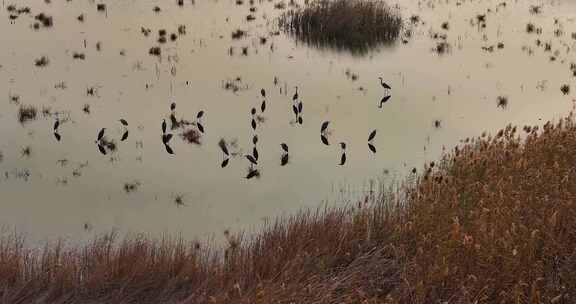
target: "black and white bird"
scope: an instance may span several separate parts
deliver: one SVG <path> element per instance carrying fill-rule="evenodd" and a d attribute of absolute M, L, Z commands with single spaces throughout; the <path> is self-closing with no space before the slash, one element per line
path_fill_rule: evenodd
<path fill-rule="evenodd" d="M 373 144 L 374 139 L 376 135 L 377 130 L 373 130 L 369 135 L 368 140 L 368 146 L 371 152 L 376 153 L 376 149 L 374 145 Z"/>
<path fill-rule="evenodd" d="M 379 108 L 382 108 L 384 103 L 385 103 L 390 100 L 391 96 L 392 95 L 386 95 L 388 96 L 384 96 L 381 100 L 379 104 Z"/>
<path fill-rule="evenodd" d="M 384 89 L 390 90 L 392 89 L 388 84 L 384 82 L 382 77 L 379 77 L 381 85 Z"/>
<path fill-rule="evenodd" d="M 123 141 L 127 140 L 129 133 L 129 132 L 127 129 L 123 134 L 121 138 L 121 141 Z"/>
<path fill-rule="evenodd" d="M 102 128 L 99 132 L 97 138 L 98 141 L 101 141 L 103 139 L 105 132 L 106 128 Z"/>
<path fill-rule="evenodd" d="M 340 146 L 342 151 L 340 165 L 343 166 L 346 162 L 347 157 L 346 156 L 346 143 L 342 142 L 341 141 Z"/>

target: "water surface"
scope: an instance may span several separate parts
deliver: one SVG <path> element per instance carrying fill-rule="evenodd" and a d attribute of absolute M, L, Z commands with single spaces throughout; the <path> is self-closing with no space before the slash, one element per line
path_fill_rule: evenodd
<path fill-rule="evenodd" d="M 412 32 L 412 38 L 361 57 L 342 52 L 312 48 L 277 34 L 276 18 L 282 11 L 273 8 L 278 1 L 256 1 L 255 21 L 247 22 L 250 4 L 236 5 L 235 1 L 185 1 L 183 8 L 170 1 L 109 1 L 105 12 L 98 12 L 94 1 L 53 1 L 49 4 L 38 1 L 15 1 L 17 7 L 30 6 L 32 13 L 10 22 L 7 0 L 0 11 L 0 87 L 6 98 L 0 104 L 0 193 L 0 224 L 28 233 L 32 239 L 67 237 L 77 241 L 113 229 L 153 234 L 180 233 L 187 238 L 204 238 L 230 228 L 256 229 L 263 219 L 294 212 L 302 208 L 343 203 L 339 198 L 353 199 L 366 192 L 372 179 L 392 180 L 440 156 L 444 147 L 449 150 L 462 139 L 504 127 L 507 123 L 533 125 L 564 116 L 573 108 L 572 96 L 559 91 L 562 84 L 574 85 L 572 70 L 575 3 L 567 1 L 500 1 L 399 1 L 394 4 Z M 191 120 L 203 109 L 205 132 L 199 145 L 186 143 L 176 134 L 170 144 L 176 155 L 169 155 L 161 142 L 161 121 L 168 118 L 171 102 L 176 102 L 176 117 Z M 249 163 L 242 155 L 251 152 L 253 134 L 258 134 L 260 179 L 244 179 Z M 186 25 L 186 34 L 162 45 L 162 57 L 150 56 L 149 49 L 157 45 L 158 29 L 176 32 L 179 25 Z M 231 159 L 228 168 L 219 168 L 224 157 L 217 146 L 220 139 L 237 142 L 240 155 Z M 117 142 L 118 150 L 103 157 L 94 142 L 98 131 L 105 126 L 107 137 Z M 266 119 L 254 132 L 250 125 L 252 107 L 260 108 L 262 87 L 267 91 Z M 292 96 L 297 85 L 304 106 L 302 127 L 293 123 Z M 38 119 L 21 125 L 17 111 L 22 104 L 38 107 Z M 53 17 L 53 27 L 33 30 L 33 16 L 42 12 Z M 379 109 L 378 104 L 384 93 L 377 77 L 381 76 L 393 87 L 391 100 Z M 433 37 L 435 33 L 446 34 L 451 51 L 442 55 L 432 51 L 440 40 Z M 330 147 L 320 142 L 320 123 L 330 120 Z M 290 164 L 280 167 L 281 142 L 290 147 Z M 378 132 L 374 144 L 378 151 L 375 155 L 367 147 L 367 135 L 375 128 Z M 51 132 L 56 116 L 63 121 L 59 129 L 63 140 L 58 143 Z M 347 142 L 348 163 L 341 167 L 339 142 Z M 222 89 L 225 82 L 239 78 L 240 92 Z M 128 120 L 129 140 L 119 142 L 124 130 L 118 119 Z M 230 34 L 239 28 L 248 32 L 244 39 L 233 40 Z M 543 29 L 541 34 L 525 33 L 529 22 Z M 50 60 L 46 67 L 36 67 L 33 62 L 44 55 Z M 486 29 L 476 23 L 478 14 L 486 14 Z M 536 45 L 536 40 L 552 43 L 550 52 Z M 541 14 L 530 14 L 531 5 L 542 5 Z M 497 107 L 499 96 L 508 98 L 507 107 Z M 417 14 L 423 23 L 412 25 L 409 18 Z M 85 54 L 85 60 L 73 59 L 74 52 Z M 126 183 L 137 185 L 133 191 L 124 191 Z M 142 34 L 141 27 L 152 30 L 148 38 Z M 441 29 L 444 22 L 449 22 L 448 30 Z M 94 95 L 87 94 L 88 88 L 95 88 Z M 51 114 L 44 116 L 41 109 L 46 108 Z M 29 146 L 29 157 L 21 152 Z M 267 37 L 266 43 L 261 45 L 260 37 Z M 481 49 L 493 45 L 493 52 Z M 84 13 L 84 23 L 76 20 Z M 89 104 L 90 114 L 82 111 Z M 174 203 L 181 196 L 183 205 Z"/>

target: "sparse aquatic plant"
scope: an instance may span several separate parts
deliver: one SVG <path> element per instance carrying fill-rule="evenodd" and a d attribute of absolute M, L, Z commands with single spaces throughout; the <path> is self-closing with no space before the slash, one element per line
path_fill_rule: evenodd
<path fill-rule="evenodd" d="M 80 53 L 74 52 L 73 55 L 73 59 L 85 60 L 86 57 L 84 53 Z"/>
<path fill-rule="evenodd" d="M 138 190 L 138 189 L 141 185 L 142 184 L 138 181 L 133 181 L 135 182 L 129 182 L 124 184 L 123 188 L 126 193 L 129 194 Z"/>
<path fill-rule="evenodd" d="M 224 90 L 231 91 L 234 93 L 236 93 L 239 91 L 249 90 L 249 86 L 246 84 L 244 84 L 241 77 L 237 77 L 233 79 L 228 79 L 224 81 L 222 87 Z"/>
<path fill-rule="evenodd" d="M 21 156 L 24 157 L 29 158 L 31 156 L 32 152 L 32 151 L 30 146 L 28 146 L 24 147 L 21 151 Z"/>
<path fill-rule="evenodd" d="M 246 32 L 240 29 L 238 29 L 233 32 L 232 31 L 231 37 L 236 40 L 241 39 L 246 36 Z"/>
<path fill-rule="evenodd" d="M 444 41 L 441 41 L 437 43 L 433 50 L 436 53 L 440 55 L 442 55 L 450 52 L 452 48 L 450 44 L 448 42 Z"/>
<path fill-rule="evenodd" d="M 560 89 L 561 91 L 564 95 L 568 95 L 570 92 L 570 86 L 566 84 L 565 84 L 563 85 L 562 85 Z"/>
<path fill-rule="evenodd" d="M 189 129 L 180 134 L 181 138 L 185 140 L 187 143 L 192 144 L 201 145 L 201 140 L 200 142 L 201 137 L 201 133 L 195 129 Z"/>
<path fill-rule="evenodd" d="M 504 109 L 506 109 L 508 105 L 508 98 L 505 96 L 501 96 L 497 97 L 497 107 Z"/>
<path fill-rule="evenodd" d="M 53 17 L 47 15 L 43 13 L 41 13 L 35 16 L 35 20 L 39 21 L 44 27 L 48 28 L 53 26 Z"/>
<path fill-rule="evenodd" d="M 154 56 L 158 56 L 158 58 L 161 54 L 161 48 L 157 46 L 155 47 L 151 47 L 149 51 L 149 54 Z"/>
<path fill-rule="evenodd" d="M 186 204 L 184 202 L 184 194 L 178 194 L 174 196 L 174 204 L 178 207 L 186 206 Z"/>
<path fill-rule="evenodd" d="M 29 105 L 30 106 L 21 105 L 18 111 L 18 119 L 21 124 L 24 124 L 31 121 L 35 120 L 37 116 L 37 111 L 36 107 Z"/>
<path fill-rule="evenodd" d="M 38 59 L 35 60 L 35 66 L 40 67 L 44 67 L 48 65 L 49 64 L 49 60 L 48 57 L 44 56 L 43 56 Z"/>

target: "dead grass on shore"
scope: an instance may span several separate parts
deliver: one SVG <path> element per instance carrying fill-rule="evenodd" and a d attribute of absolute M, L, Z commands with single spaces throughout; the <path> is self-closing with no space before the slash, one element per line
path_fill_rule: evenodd
<path fill-rule="evenodd" d="M 177 239 L 152 240 L 142 237 L 132 237 L 122 241 L 114 234 L 104 236 L 83 247 L 69 247 L 57 242 L 39 250 L 29 249 L 17 234 L 5 234 L 0 241 L 0 303 L 574 303 L 576 295 L 576 171 L 576 123 L 571 115 L 556 124 L 549 123 L 542 128 L 526 127 L 522 130 L 509 126 L 494 136 L 484 135 L 446 153 L 439 162 L 427 164 L 422 173 L 408 180 L 395 190 L 382 189 L 377 195 L 369 195 L 363 201 L 343 207 L 307 211 L 269 223 L 261 232 L 250 237 L 242 234 L 227 234 L 228 242 L 223 249 Z"/>

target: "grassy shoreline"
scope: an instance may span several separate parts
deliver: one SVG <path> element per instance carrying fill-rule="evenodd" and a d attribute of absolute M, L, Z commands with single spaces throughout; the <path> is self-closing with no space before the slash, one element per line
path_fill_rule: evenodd
<path fill-rule="evenodd" d="M 56 243 L 39 250 L 28 249 L 18 235 L 5 235 L 0 238 L 0 303 L 440 303 L 571 303 L 576 295 L 576 204 L 576 123 L 572 115 L 555 124 L 549 123 L 542 128 L 509 126 L 492 136 L 485 135 L 445 153 L 441 160 L 427 164 L 423 170 L 394 190 L 385 189 L 350 206 L 302 212 L 291 217 L 278 219 L 256 235 L 248 237 L 241 233 L 227 235 L 228 243 L 224 251 L 179 239 L 152 240 L 138 237 L 122 240 L 114 235 L 102 236 L 84 247 L 72 248 Z"/>

